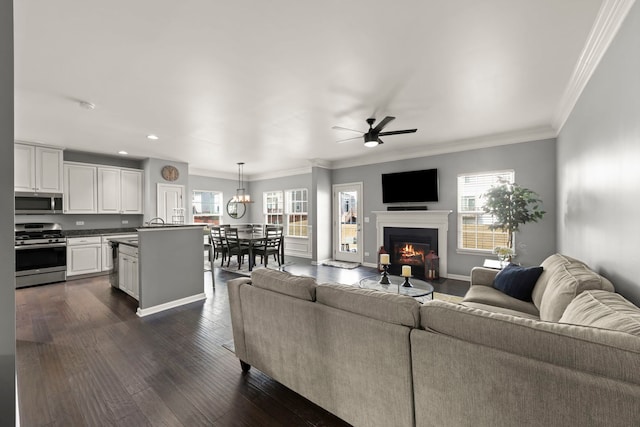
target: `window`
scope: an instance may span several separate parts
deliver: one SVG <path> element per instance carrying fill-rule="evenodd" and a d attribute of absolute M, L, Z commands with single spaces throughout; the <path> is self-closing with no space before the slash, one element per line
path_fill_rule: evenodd
<path fill-rule="evenodd" d="M 193 223 L 203 223 L 219 225 L 221 223 L 222 215 L 222 192 L 214 191 L 204 191 L 194 190 L 192 196 L 192 203 Z"/>
<path fill-rule="evenodd" d="M 301 237 L 308 237 L 308 232 L 307 228 L 308 224 L 308 215 L 307 211 L 308 207 L 307 193 L 307 189 L 295 189 L 285 191 L 286 197 L 285 213 L 286 215 L 286 233 L 288 236 Z"/>
<path fill-rule="evenodd" d="M 490 230 L 489 226 L 494 222 L 492 216 L 483 212 L 484 203 L 481 195 L 494 185 L 501 179 L 510 182 L 514 182 L 514 170 L 508 171 L 494 171 L 472 174 L 462 174 L 458 176 L 458 250 L 491 251 L 497 246 L 506 246 L 508 238 L 507 233 L 500 230 Z"/>
<path fill-rule="evenodd" d="M 283 224 L 283 214 L 284 210 L 283 193 L 282 191 L 273 191 L 269 192 L 263 192 L 263 212 L 265 219 L 265 224 Z"/>

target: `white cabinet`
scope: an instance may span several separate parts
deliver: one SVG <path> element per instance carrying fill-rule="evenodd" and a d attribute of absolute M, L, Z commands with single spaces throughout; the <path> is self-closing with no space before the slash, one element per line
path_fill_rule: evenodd
<path fill-rule="evenodd" d="M 143 172 L 139 170 L 121 169 L 121 213 L 126 214 L 143 214 Z"/>
<path fill-rule="evenodd" d="M 126 169 L 111 167 L 97 167 L 98 179 L 98 213 L 135 214 L 143 214 L 142 197 L 142 180 L 143 176 L 142 171 L 138 170 Z"/>
<path fill-rule="evenodd" d="M 64 187 L 63 212 L 66 214 L 76 214 L 97 213 L 97 167 L 78 163 L 64 162 Z"/>
<path fill-rule="evenodd" d="M 134 298 L 139 299 L 139 282 L 138 259 L 138 248 L 120 244 L 119 246 L 118 271 L 119 288 Z"/>
<path fill-rule="evenodd" d="M 94 236 L 90 237 L 67 238 L 67 276 L 71 276 L 75 275 L 101 272 L 102 245 L 100 236 Z"/>
<path fill-rule="evenodd" d="M 114 239 L 133 239 L 137 238 L 137 234 L 129 234 L 125 235 L 103 235 L 101 240 L 102 250 L 102 264 L 101 262 L 103 272 L 113 269 L 113 264 L 112 249 L 109 243 L 109 240 Z"/>
<path fill-rule="evenodd" d="M 61 149 L 16 143 L 14 153 L 14 191 L 23 192 L 63 193 L 63 153 Z"/>

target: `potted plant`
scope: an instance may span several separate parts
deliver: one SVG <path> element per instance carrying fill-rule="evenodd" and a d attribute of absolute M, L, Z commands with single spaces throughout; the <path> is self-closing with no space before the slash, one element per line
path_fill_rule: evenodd
<path fill-rule="evenodd" d="M 519 231 L 520 226 L 529 222 L 536 222 L 543 217 L 546 212 L 541 209 L 541 201 L 537 193 L 518 184 L 500 180 L 498 184 L 494 186 L 481 196 L 485 199 L 484 212 L 493 216 L 494 222 L 488 227 L 492 230 L 498 229 L 507 233 L 508 237 L 507 247 L 513 251 L 513 237 L 515 232 Z"/>

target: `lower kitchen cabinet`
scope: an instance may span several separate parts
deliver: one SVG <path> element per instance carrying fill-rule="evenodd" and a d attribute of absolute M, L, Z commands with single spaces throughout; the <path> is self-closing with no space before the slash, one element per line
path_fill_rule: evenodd
<path fill-rule="evenodd" d="M 137 234 L 126 234 L 124 235 L 103 235 L 101 240 L 102 244 L 102 271 L 105 272 L 110 271 L 113 267 L 113 262 L 112 249 L 109 240 L 114 239 L 132 239 L 137 238 Z"/>
<path fill-rule="evenodd" d="M 67 238 L 67 276 L 71 276 L 83 274 L 102 272 L 101 264 L 102 252 L 101 236 L 89 237 Z"/>
<path fill-rule="evenodd" d="M 118 274 L 119 288 L 136 299 L 139 299 L 139 281 L 138 258 L 138 249 L 127 245 L 119 244 L 118 267 L 119 267 Z"/>

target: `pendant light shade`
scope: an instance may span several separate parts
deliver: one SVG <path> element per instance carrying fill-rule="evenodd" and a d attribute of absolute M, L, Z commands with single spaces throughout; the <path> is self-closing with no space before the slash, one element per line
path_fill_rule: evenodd
<path fill-rule="evenodd" d="M 236 190 L 236 195 L 231 200 L 237 203 L 241 203 L 245 204 L 254 202 L 250 200 L 250 195 L 246 194 L 246 191 L 244 187 L 243 172 L 243 168 L 244 162 L 238 162 L 238 187 Z"/>

